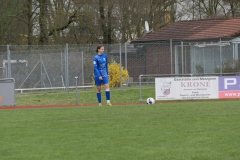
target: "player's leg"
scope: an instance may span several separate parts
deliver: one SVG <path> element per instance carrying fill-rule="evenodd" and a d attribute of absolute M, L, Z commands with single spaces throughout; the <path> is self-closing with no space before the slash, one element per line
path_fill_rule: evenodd
<path fill-rule="evenodd" d="M 111 102 L 110 101 L 110 88 L 108 78 L 104 78 L 103 81 L 105 88 L 105 92 L 107 103 L 107 105 L 112 106 Z"/>
<path fill-rule="evenodd" d="M 102 106 L 101 101 L 101 86 L 96 86 L 97 90 L 97 97 L 99 105 L 100 106 Z"/>
<path fill-rule="evenodd" d="M 95 83 L 97 91 L 97 93 L 96 93 L 99 106 L 102 106 L 101 101 L 101 80 L 98 79 L 100 78 L 95 78 Z"/>

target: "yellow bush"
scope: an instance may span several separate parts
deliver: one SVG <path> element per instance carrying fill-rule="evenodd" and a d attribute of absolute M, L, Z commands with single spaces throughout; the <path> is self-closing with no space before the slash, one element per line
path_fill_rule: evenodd
<path fill-rule="evenodd" d="M 120 85 L 120 64 L 119 64 L 115 62 L 111 63 L 108 66 L 110 78 L 109 82 L 110 88 L 117 87 L 121 86 Z M 127 70 L 125 69 L 123 68 L 125 67 L 121 67 L 122 73 L 122 83 L 125 83 L 128 78 L 129 78 L 129 74 Z M 94 83 L 94 79 L 92 76 L 92 83 L 95 87 Z M 103 85 L 102 87 L 104 87 Z"/>
<path fill-rule="evenodd" d="M 121 67 L 122 75 L 122 79 L 120 79 L 120 64 L 113 62 L 114 63 L 110 63 L 108 67 L 109 67 L 110 81 L 110 86 L 111 88 L 115 87 L 119 87 L 120 85 L 120 80 L 122 80 L 122 84 L 123 82 L 124 84 L 129 77 L 129 74 L 127 70 L 125 69 L 123 68 L 125 67 Z"/>

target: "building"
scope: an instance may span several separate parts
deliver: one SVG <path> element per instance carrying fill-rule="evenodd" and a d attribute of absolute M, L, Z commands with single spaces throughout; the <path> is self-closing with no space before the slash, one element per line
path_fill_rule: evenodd
<path fill-rule="evenodd" d="M 226 61 L 233 60 L 238 60 L 240 56 L 240 49 L 238 44 L 240 43 L 240 26 L 240 18 L 231 18 L 227 19 L 210 19 L 202 20 L 180 21 L 153 32 L 148 33 L 144 36 L 136 39 L 130 43 L 134 45 L 138 52 L 135 54 L 140 54 L 142 58 L 141 59 L 145 65 L 145 69 L 141 74 L 190 74 L 223 72 L 224 64 Z"/>

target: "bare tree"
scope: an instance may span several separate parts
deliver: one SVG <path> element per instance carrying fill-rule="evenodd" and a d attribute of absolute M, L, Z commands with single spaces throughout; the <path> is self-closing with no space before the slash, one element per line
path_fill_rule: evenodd
<path fill-rule="evenodd" d="M 113 36 L 115 35 L 115 39 L 120 41 L 121 42 L 131 41 L 132 40 L 138 37 L 143 36 L 145 27 L 144 22 L 148 21 L 150 29 L 156 30 L 168 24 L 173 22 L 174 17 L 172 13 L 176 12 L 175 11 L 174 4 L 175 1 L 167 0 L 163 1 L 157 0 L 150 0 L 152 1 L 146 0 L 121 0 L 115 2 L 114 8 L 115 14 L 113 14 L 113 18 L 114 23 L 112 24 L 118 24 L 116 25 L 112 25 L 114 35 Z"/>
<path fill-rule="evenodd" d="M 17 23 L 15 19 L 19 14 L 18 5 L 19 7 L 19 2 L 17 1 L 0 1 L 0 22 L 1 20 L 0 27 L 0 43 L 3 44 L 7 44 L 14 43 L 14 40 L 16 37 L 17 36 L 15 30 L 17 28 L 12 26 L 17 26 Z"/>
<path fill-rule="evenodd" d="M 52 5 L 49 9 L 51 17 L 48 17 L 48 21 L 51 21 L 51 23 L 49 23 L 49 27 L 48 36 L 51 37 L 56 41 L 60 43 L 69 43 L 66 41 L 70 40 L 66 37 L 72 33 L 70 33 L 71 25 L 76 22 L 77 14 L 77 10 L 70 1 L 58 0 L 54 0 Z M 72 43 L 71 40 L 70 43 Z"/>
<path fill-rule="evenodd" d="M 48 24 L 49 22 L 47 21 L 48 11 L 48 5 L 50 4 L 48 0 L 38 0 L 39 6 L 39 26 L 40 30 L 38 31 L 40 31 L 39 38 L 39 44 L 48 44 Z"/>
<path fill-rule="evenodd" d="M 103 35 L 103 43 L 106 44 L 111 44 L 112 42 L 112 29 L 113 31 L 112 24 L 114 14 L 113 11 L 113 7 L 114 5 L 112 0 L 99 0 L 99 4 L 100 24 L 102 29 Z"/>
<path fill-rule="evenodd" d="M 240 16 L 240 1 L 238 0 L 178 0 L 178 8 L 180 8 L 182 9 L 177 12 L 178 19 L 189 19 L 189 20 L 193 19 L 197 19 L 214 18 L 233 17 Z"/>
<path fill-rule="evenodd" d="M 147 21 L 150 29 L 157 30 L 169 24 L 179 20 L 184 20 L 212 18 L 233 17 L 240 16 L 240 0 L 20 0 L 18 1 L 0 1 L 0 42 L 3 44 L 26 44 L 30 45 L 37 44 L 56 44 L 71 43 L 75 44 L 88 43 L 103 43 L 107 44 L 129 42 L 135 38 L 143 36 L 145 27 L 144 23 Z"/>
<path fill-rule="evenodd" d="M 225 11 L 226 15 L 232 17 L 240 16 L 240 1 L 238 0 L 223 0 L 224 3 L 223 3 L 222 7 Z M 226 9 L 226 8 L 230 8 L 231 9 Z M 230 6 L 228 7 L 225 6 Z"/>
<path fill-rule="evenodd" d="M 33 30 L 35 29 L 34 26 L 35 25 L 34 20 L 36 17 L 36 10 L 37 8 L 36 1 L 32 0 L 23 0 L 21 4 L 22 4 L 21 9 L 20 7 L 21 14 L 19 14 L 16 18 L 20 21 L 21 21 L 24 26 L 26 27 L 23 27 L 28 29 L 23 31 L 22 30 L 22 34 L 27 37 L 27 42 L 25 42 L 29 45 L 32 45 L 33 43 Z"/>

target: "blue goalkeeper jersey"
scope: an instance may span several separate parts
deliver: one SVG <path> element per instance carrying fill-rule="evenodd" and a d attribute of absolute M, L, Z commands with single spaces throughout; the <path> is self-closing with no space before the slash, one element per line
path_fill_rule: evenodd
<path fill-rule="evenodd" d="M 104 52 L 102 55 L 98 55 L 100 54 L 95 55 L 93 60 L 94 68 L 94 77 L 98 77 L 102 76 L 103 77 L 107 77 L 108 75 L 108 61 L 107 56 Z"/>

